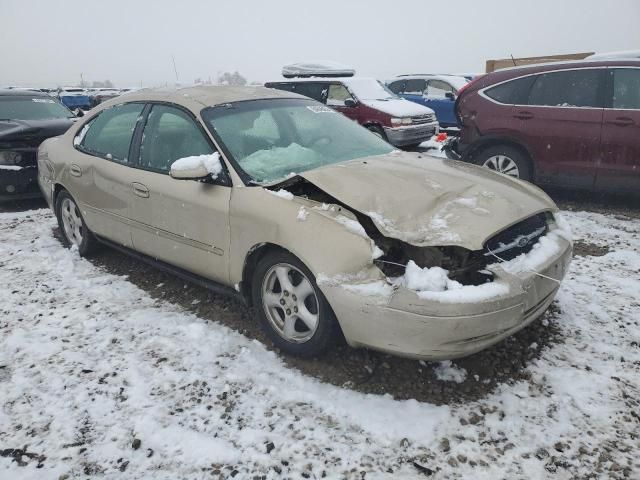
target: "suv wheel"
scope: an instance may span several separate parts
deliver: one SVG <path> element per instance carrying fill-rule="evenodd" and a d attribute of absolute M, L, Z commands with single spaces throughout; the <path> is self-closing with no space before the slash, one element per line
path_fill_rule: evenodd
<path fill-rule="evenodd" d="M 333 339 L 336 328 L 336 321 L 331 308 L 318 287 L 312 274 L 305 265 L 294 256 L 286 252 L 273 252 L 265 256 L 256 266 L 252 283 L 252 299 L 256 313 L 265 332 L 276 346 L 287 353 L 306 357 L 315 356 L 323 352 Z"/>
<path fill-rule="evenodd" d="M 76 245 L 80 255 L 85 256 L 93 251 L 97 245 L 97 241 L 86 225 L 75 201 L 68 192 L 63 190 L 57 195 L 55 206 L 55 211 L 59 227 L 65 243 L 70 246 Z"/>
<path fill-rule="evenodd" d="M 507 175 L 524 180 L 530 181 L 532 177 L 530 165 L 528 157 L 518 150 L 512 147 L 499 145 L 499 146 L 490 147 L 480 152 L 475 159 L 476 164 Z"/>

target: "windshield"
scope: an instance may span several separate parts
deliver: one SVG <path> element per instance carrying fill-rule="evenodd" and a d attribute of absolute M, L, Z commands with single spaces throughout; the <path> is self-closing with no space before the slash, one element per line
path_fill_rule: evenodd
<path fill-rule="evenodd" d="M 247 101 L 207 108 L 202 113 L 204 120 L 222 142 L 237 164 L 256 183 L 268 183 L 304 171 L 357 158 L 390 153 L 393 147 L 353 121 L 339 113 L 315 101 L 300 99 L 270 99 Z"/>
<path fill-rule="evenodd" d="M 21 120 L 31 120 L 52 119 L 73 118 L 73 114 L 65 107 L 54 99 L 43 97 L 15 96 L 0 97 L 0 119 Z"/>
<path fill-rule="evenodd" d="M 379 81 L 372 78 L 356 78 L 342 81 L 352 91 L 359 100 L 382 100 L 397 99 L 398 97 Z"/>

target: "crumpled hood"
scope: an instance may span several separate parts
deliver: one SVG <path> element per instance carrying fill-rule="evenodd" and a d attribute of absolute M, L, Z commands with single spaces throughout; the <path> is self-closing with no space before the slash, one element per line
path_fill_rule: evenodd
<path fill-rule="evenodd" d="M 339 163 L 301 173 L 299 175 L 346 205 L 371 218 L 382 234 L 419 246 L 436 246 L 455 245 L 474 250 L 482 249 L 485 241 L 498 232 L 530 216 L 543 211 L 557 209 L 553 201 L 537 187 L 467 163 L 411 153 L 402 152 Z"/>

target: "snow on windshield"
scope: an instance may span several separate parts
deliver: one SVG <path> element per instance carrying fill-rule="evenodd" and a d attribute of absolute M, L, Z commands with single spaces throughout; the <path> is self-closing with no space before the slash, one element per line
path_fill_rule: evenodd
<path fill-rule="evenodd" d="M 344 80 L 344 82 L 360 100 L 379 100 L 399 98 L 395 95 L 383 85 L 379 81 L 372 78 L 356 78 L 352 79 Z"/>

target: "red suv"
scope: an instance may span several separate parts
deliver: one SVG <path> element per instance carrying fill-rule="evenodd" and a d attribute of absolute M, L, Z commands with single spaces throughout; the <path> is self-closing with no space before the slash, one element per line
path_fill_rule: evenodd
<path fill-rule="evenodd" d="M 439 125 L 433 110 L 422 105 L 400 98 L 375 79 L 363 77 L 329 78 L 315 77 L 265 83 L 266 87 L 294 92 L 312 98 L 329 106 L 362 125 L 394 146 L 403 147 L 414 147 L 438 134 Z"/>
<path fill-rule="evenodd" d="M 538 65 L 501 70 L 478 78 L 461 91 L 457 100 L 456 111 L 462 126 L 458 143 L 454 148 L 463 159 L 501 172 L 540 184 L 578 187 L 619 192 L 640 192 L 640 60 L 619 60 L 587 61 Z"/>

